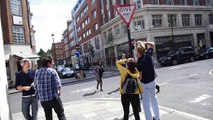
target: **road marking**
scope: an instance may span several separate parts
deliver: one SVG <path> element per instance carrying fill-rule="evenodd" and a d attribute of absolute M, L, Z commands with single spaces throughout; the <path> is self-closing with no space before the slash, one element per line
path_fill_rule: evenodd
<path fill-rule="evenodd" d="M 212 75 L 213 75 L 213 69 L 211 70 L 210 70 L 209 74 Z"/>
<path fill-rule="evenodd" d="M 212 96 L 204 94 L 190 101 L 192 103 L 198 103 L 202 101 L 211 97 Z"/>
<path fill-rule="evenodd" d="M 184 112 L 179 111 L 174 109 L 161 106 L 159 106 L 159 108 L 166 109 L 170 111 L 172 111 L 183 115 L 187 116 L 191 118 L 193 118 L 193 120 L 211 120 L 206 118 L 205 118 L 191 114 Z"/>
<path fill-rule="evenodd" d="M 170 84 L 168 83 L 160 83 L 162 84 L 157 84 L 160 86 Z"/>
<path fill-rule="evenodd" d="M 196 63 L 192 63 L 190 64 L 185 64 L 174 66 L 168 69 L 174 70 L 172 69 L 177 69 L 191 66 L 198 64 Z"/>
<path fill-rule="evenodd" d="M 91 87 L 80 89 L 72 91 L 69 93 L 72 94 L 82 92 L 90 91 L 95 90 L 95 86 L 91 86 Z"/>

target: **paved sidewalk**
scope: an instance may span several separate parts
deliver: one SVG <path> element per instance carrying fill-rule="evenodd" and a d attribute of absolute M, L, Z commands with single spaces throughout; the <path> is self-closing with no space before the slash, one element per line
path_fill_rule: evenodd
<path fill-rule="evenodd" d="M 64 103 L 65 114 L 67 118 L 67 120 L 122 120 L 123 114 L 122 106 L 119 98 L 94 98 L 96 99 L 92 99 L 77 101 L 76 102 Z M 203 118 L 181 112 L 167 108 L 163 107 L 160 107 L 161 119 L 162 120 L 209 120 L 204 118 Z M 24 120 L 23 117 L 24 116 L 20 113 L 19 113 L 11 115 L 13 116 L 13 120 Z M 45 119 L 43 110 L 41 107 L 38 114 L 39 118 L 38 120 L 43 120 Z M 134 116 L 131 109 L 130 114 L 130 119 L 128 120 L 134 120 Z M 142 112 L 140 114 L 141 120 L 145 120 L 143 109 Z M 58 119 L 57 118 L 55 112 L 54 115 L 54 120 Z"/>

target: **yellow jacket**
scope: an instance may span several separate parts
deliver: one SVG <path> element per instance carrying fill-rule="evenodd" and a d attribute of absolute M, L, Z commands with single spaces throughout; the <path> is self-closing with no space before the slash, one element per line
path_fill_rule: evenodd
<path fill-rule="evenodd" d="M 127 75 L 127 73 L 133 77 L 133 78 L 137 78 L 137 83 L 139 88 L 140 89 L 136 90 L 135 94 L 139 94 L 139 93 L 143 92 L 143 88 L 138 78 L 139 76 L 139 72 L 136 68 L 136 72 L 135 73 L 131 73 L 128 69 L 122 66 L 124 64 L 125 64 L 126 59 L 125 61 L 125 59 L 123 60 L 124 59 L 116 61 L 116 65 L 119 70 L 121 75 L 120 86 L 120 93 L 123 94 L 124 93 L 122 87 L 122 86 L 124 83 L 125 79 Z"/>

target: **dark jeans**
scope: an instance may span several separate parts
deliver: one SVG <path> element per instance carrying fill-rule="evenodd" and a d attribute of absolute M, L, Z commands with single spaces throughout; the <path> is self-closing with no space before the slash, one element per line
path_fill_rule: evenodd
<path fill-rule="evenodd" d="M 52 100 L 50 101 L 41 102 L 41 104 L 44 110 L 45 114 L 46 120 L 53 120 L 52 113 L 52 107 L 56 113 L 59 120 L 66 120 L 65 113 L 64 115 L 64 110 L 60 97 L 57 97 Z"/>
<path fill-rule="evenodd" d="M 131 104 L 133 109 L 133 113 L 135 118 L 135 120 L 140 120 L 139 112 L 140 108 L 139 94 L 122 94 L 121 96 L 121 100 L 124 112 L 124 116 L 123 120 L 128 120 L 129 118 L 129 108 L 131 102 Z"/>
<path fill-rule="evenodd" d="M 35 96 L 30 97 L 22 98 L 22 112 L 26 120 L 37 120 L 38 106 L 38 102 Z M 32 116 L 30 113 L 30 104 L 32 107 Z"/>

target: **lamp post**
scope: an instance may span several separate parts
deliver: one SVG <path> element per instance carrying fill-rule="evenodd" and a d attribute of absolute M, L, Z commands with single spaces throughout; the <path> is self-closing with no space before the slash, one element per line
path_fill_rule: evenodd
<path fill-rule="evenodd" d="M 53 49 L 52 47 L 53 51 L 52 53 L 54 58 L 55 64 L 55 66 L 57 66 L 56 53 L 54 40 L 54 34 L 53 33 L 51 34 L 53 42 L 53 47 L 52 45 Z"/>
<path fill-rule="evenodd" d="M 174 49 L 174 40 L 173 29 L 174 21 L 173 23 L 174 18 L 174 14 L 172 14 L 171 17 L 171 24 L 170 22 L 171 26 L 172 38 L 172 49 Z"/>

